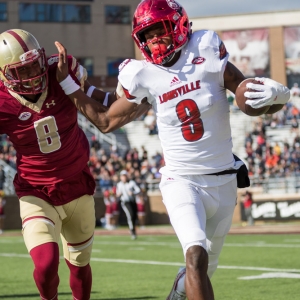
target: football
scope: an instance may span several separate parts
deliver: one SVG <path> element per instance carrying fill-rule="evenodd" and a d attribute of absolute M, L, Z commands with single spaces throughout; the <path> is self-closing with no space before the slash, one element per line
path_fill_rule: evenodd
<path fill-rule="evenodd" d="M 246 87 L 246 84 L 252 82 L 250 83 L 258 84 L 262 84 L 262 83 L 257 81 L 253 78 L 249 78 L 240 83 L 241 84 L 237 87 L 235 95 L 236 102 L 241 111 L 250 116 L 258 116 L 267 113 L 271 106 L 267 106 L 256 109 L 245 103 L 245 102 L 249 99 L 244 96 L 245 91 L 252 91 Z"/>

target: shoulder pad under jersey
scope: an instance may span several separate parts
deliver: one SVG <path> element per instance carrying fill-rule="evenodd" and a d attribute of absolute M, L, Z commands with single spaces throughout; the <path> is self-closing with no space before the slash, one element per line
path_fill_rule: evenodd
<path fill-rule="evenodd" d="M 147 66 L 147 62 L 144 60 L 126 59 L 119 65 L 119 74 L 125 73 L 134 75 L 138 73 L 139 71 Z"/>
<path fill-rule="evenodd" d="M 67 56 L 68 60 L 68 65 L 69 71 L 73 72 L 71 73 L 76 73 L 78 68 L 79 64 L 76 59 L 76 58 L 70 55 Z M 56 66 L 59 60 L 59 59 L 58 55 L 53 55 L 48 58 L 48 64 L 50 68 L 53 64 L 54 65 Z"/>
<path fill-rule="evenodd" d="M 215 31 L 209 30 L 200 30 L 193 33 L 190 42 L 194 47 L 198 47 L 200 49 L 199 50 L 211 52 L 212 53 L 221 60 L 223 60 L 226 56 L 228 59 L 228 53 L 224 44 L 219 36 Z"/>
<path fill-rule="evenodd" d="M 144 97 L 149 98 L 149 91 L 143 87 L 142 80 L 141 72 L 147 67 L 147 62 L 143 60 L 127 59 L 120 64 L 119 69 L 119 74 L 118 79 L 123 88 L 125 94 L 128 100 L 139 104 Z"/>

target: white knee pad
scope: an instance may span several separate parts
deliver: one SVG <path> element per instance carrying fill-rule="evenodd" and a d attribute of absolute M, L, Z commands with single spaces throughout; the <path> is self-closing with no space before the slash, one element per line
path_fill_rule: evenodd
<path fill-rule="evenodd" d="M 82 267 L 87 265 L 90 261 L 92 250 L 93 241 L 94 237 L 91 237 L 91 239 L 87 241 L 83 244 L 79 246 L 80 245 L 66 245 L 66 247 L 64 247 L 64 257 L 73 265 L 78 267 Z"/>
<path fill-rule="evenodd" d="M 209 261 L 207 274 L 210 279 L 216 270 L 218 265 L 218 261 L 219 255 L 217 254 L 209 254 Z"/>
<path fill-rule="evenodd" d="M 226 236 L 229 230 L 231 225 L 232 214 L 231 208 L 227 214 L 225 209 L 223 212 L 227 216 L 219 222 L 219 216 L 216 216 L 216 220 L 209 220 L 209 225 L 207 237 L 207 249 L 209 257 L 208 277 L 211 277 L 216 270 L 218 265 L 218 261 L 224 242 Z"/>
<path fill-rule="evenodd" d="M 213 240 L 213 244 L 211 241 L 207 240 L 207 249 L 209 258 L 208 273 L 209 278 L 211 278 L 213 274 L 216 270 L 217 269 L 219 256 L 221 252 L 223 246 L 224 240 L 225 237 L 214 237 Z"/>
<path fill-rule="evenodd" d="M 23 231 L 22 229 L 24 241 L 28 251 L 29 252 L 35 247 L 45 243 L 53 242 L 58 243 L 59 239 L 59 233 L 52 222 L 47 220 L 43 218 L 38 218 L 30 220 L 23 225 Z"/>

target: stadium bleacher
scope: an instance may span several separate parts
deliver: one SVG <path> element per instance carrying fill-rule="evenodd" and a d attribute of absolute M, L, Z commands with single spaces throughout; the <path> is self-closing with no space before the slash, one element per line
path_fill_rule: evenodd
<path fill-rule="evenodd" d="M 246 162 L 249 168 L 253 186 L 263 186 L 264 191 L 278 192 L 278 190 L 286 192 L 297 192 L 300 186 L 299 180 L 300 166 L 300 147 L 299 127 L 292 128 L 291 120 L 295 117 L 299 119 L 299 97 L 292 97 L 290 103 L 280 112 L 271 116 L 261 117 L 249 117 L 237 109 L 231 109 L 230 118 L 233 140 L 233 152 Z M 98 187 L 96 192 L 100 192 L 106 188 L 111 188 L 114 184 L 114 177 L 120 169 L 126 168 L 135 180 L 153 190 L 158 189 L 159 177 L 158 169 L 164 164 L 160 142 L 157 135 L 149 135 L 149 131 L 142 119 L 135 121 L 112 133 L 103 134 L 82 115 L 78 114 L 79 125 L 84 131 L 91 145 L 91 159 L 89 163 Z M 7 136 L 1 136 L 0 163 L 3 167 L 6 178 L 4 188 L 6 194 L 14 194 L 12 183 L 15 172 L 15 151 Z M 280 153 L 285 153 L 286 166 L 282 166 L 281 154 L 278 155 L 276 166 L 270 168 L 266 163 L 270 151 L 275 145 L 280 148 Z M 263 131 L 263 138 L 265 142 L 262 148 L 262 157 L 256 154 L 260 127 Z M 246 135 L 252 140 L 249 151 L 245 146 Z M 110 176 L 110 182 L 101 187 L 99 182 L 105 183 L 103 177 Z M 95 141 L 100 145 L 95 150 L 93 145 Z"/>

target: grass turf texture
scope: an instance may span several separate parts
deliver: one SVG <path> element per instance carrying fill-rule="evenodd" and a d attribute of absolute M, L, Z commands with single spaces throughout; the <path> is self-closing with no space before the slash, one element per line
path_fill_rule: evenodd
<path fill-rule="evenodd" d="M 228 235 L 220 260 L 219 267 L 212 279 L 216 300 L 275 300 L 299 300 L 300 290 L 300 235 Z M 132 241 L 129 236 L 95 236 L 94 249 L 92 259 L 93 279 L 92 300 L 153 299 L 163 300 L 168 295 L 179 266 L 183 265 L 182 251 L 176 236 L 139 236 L 137 240 Z M 32 276 L 33 265 L 23 243 L 22 237 L 0 236 L 0 300 L 7 299 L 33 300 L 39 298 Z M 68 300 L 73 299 L 68 285 L 68 270 L 62 258 L 59 271 L 60 277 L 59 300 Z M 264 278 L 248 280 L 239 279 L 240 277 L 251 276 L 258 276 L 265 273 L 288 273 L 299 278 Z"/>

